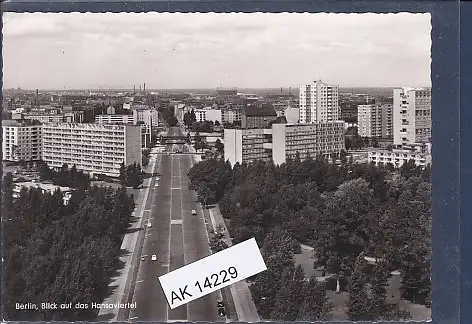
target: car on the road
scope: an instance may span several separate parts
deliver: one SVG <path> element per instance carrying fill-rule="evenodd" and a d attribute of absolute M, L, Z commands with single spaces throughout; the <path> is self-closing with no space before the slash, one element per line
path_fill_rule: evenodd
<path fill-rule="evenodd" d="M 191 214 L 193 215 L 197 215 L 197 214 L 196 210 L 192 209 Z"/>
<path fill-rule="evenodd" d="M 153 254 L 155 255 L 152 255 L 151 260 L 153 261 L 157 261 L 157 255 Z"/>
<path fill-rule="evenodd" d="M 145 261 L 145 256 L 141 256 L 141 261 Z"/>
<path fill-rule="evenodd" d="M 155 187 L 159 187 L 159 183 L 157 183 L 156 182 Z"/>
<path fill-rule="evenodd" d="M 159 181 L 160 179 L 160 177 L 156 177 L 156 181 Z"/>
<path fill-rule="evenodd" d="M 151 228 L 152 226 L 151 222 L 148 222 L 147 225 L 148 228 Z"/>
<path fill-rule="evenodd" d="M 225 317 L 226 315 L 225 309 L 223 306 L 222 308 L 218 308 L 218 316 L 221 317 Z"/>
<path fill-rule="evenodd" d="M 219 300 L 218 302 L 217 300 L 217 307 L 220 308 L 224 308 L 225 306 L 223 301 Z"/>

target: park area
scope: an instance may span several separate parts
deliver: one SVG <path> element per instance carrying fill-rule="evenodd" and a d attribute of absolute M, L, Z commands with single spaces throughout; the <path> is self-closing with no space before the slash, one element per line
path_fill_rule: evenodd
<path fill-rule="evenodd" d="M 431 319 L 431 309 L 423 305 L 413 303 L 400 297 L 401 275 L 392 275 L 388 282 L 389 282 L 387 290 L 387 302 L 397 304 L 402 308 L 407 309 L 415 321 L 427 321 Z M 300 254 L 295 254 L 295 259 L 296 265 L 301 265 L 307 279 L 314 274 L 322 281 L 326 277 L 322 277 L 322 272 L 314 269 L 313 265 L 314 261 L 313 254 L 313 248 L 302 244 Z M 333 304 L 332 314 L 334 319 L 339 320 L 349 320 L 346 311 L 346 303 L 348 299 L 348 292 L 346 291 L 336 294 L 335 291 L 327 289 L 327 295 L 329 299 Z"/>

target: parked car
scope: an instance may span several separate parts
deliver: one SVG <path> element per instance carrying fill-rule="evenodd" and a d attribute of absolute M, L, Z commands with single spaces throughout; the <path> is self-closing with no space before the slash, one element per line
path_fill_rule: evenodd
<path fill-rule="evenodd" d="M 153 254 L 151 260 L 153 261 L 157 261 L 157 255 L 154 254 L 154 256 Z"/>
<path fill-rule="evenodd" d="M 192 209 L 192 212 L 191 210 L 192 215 L 197 215 L 197 214 L 196 210 Z"/>

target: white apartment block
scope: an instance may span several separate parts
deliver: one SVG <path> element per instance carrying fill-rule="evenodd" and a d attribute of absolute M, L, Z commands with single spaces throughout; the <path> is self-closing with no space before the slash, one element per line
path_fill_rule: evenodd
<path fill-rule="evenodd" d="M 431 137 L 431 89 L 400 88 L 394 89 L 393 98 L 393 133 L 394 145 L 407 145 L 417 143 L 429 142 Z"/>
<path fill-rule="evenodd" d="M 320 79 L 312 84 L 300 85 L 299 100 L 299 113 L 300 115 L 299 120 L 301 124 L 310 123 L 327 122 L 339 120 L 340 113 L 339 100 L 339 85 L 330 85 L 323 83 Z"/>
<path fill-rule="evenodd" d="M 71 166 L 75 164 L 77 168 L 92 175 L 97 174 L 101 174 L 113 177 L 118 177 L 121 164 L 129 165 L 135 162 L 142 165 L 141 146 L 141 127 L 132 125 L 62 123 L 45 123 L 42 128 L 42 152 L 43 160 L 47 163 L 49 167 L 59 168 L 65 163 Z"/>
<path fill-rule="evenodd" d="M 209 121 L 213 121 L 213 122 L 217 121 L 222 124 L 222 114 L 221 110 L 217 109 L 195 109 L 194 112 L 196 116 L 196 121 L 198 122 Z"/>
<path fill-rule="evenodd" d="M 30 122 L 20 122 L 13 120 L 4 120 L 2 123 L 2 155 L 4 161 L 37 161 L 41 159 L 41 138 L 42 128 L 40 124 L 34 125 Z"/>
<path fill-rule="evenodd" d="M 241 115 L 242 115 L 240 110 L 223 110 L 221 113 L 221 119 L 222 123 L 225 123 L 226 122 L 231 124 L 235 122 L 236 121 L 241 121 Z"/>
<path fill-rule="evenodd" d="M 391 150 L 393 151 L 374 149 L 368 150 L 368 163 L 373 163 L 377 166 L 383 166 L 388 164 L 392 164 L 396 168 L 402 167 L 401 166 L 410 160 L 414 161 L 416 166 L 425 167 L 429 164 L 431 164 L 431 155 L 427 153 L 422 153 L 409 150 Z"/>
<path fill-rule="evenodd" d="M 369 105 L 357 105 L 358 113 L 358 134 L 362 137 L 382 137 L 382 108 L 378 105 L 371 104 Z"/>
<path fill-rule="evenodd" d="M 133 112 L 134 123 L 144 123 L 145 125 L 152 126 L 156 126 L 157 128 L 159 120 L 158 111 L 153 109 L 143 109 L 145 110 L 138 109 L 134 109 Z"/>
<path fill-rule="evenodd" d="M 95 123 L 102 124 L 135 124 L 133 115 L 99 115 L 95 116 Z"/>
<path fill-rule="evenodd" d="M 272 161 L 277 165 L 285 163 L 288 158 L 294 158 L 298 152 L 301 159 L 310 156 L 314 158 L 320 154 L 326 157 L 336 156 L 345 148 L 344 135 L 344 122 L 338 122 L 309 124 L 273 124 L 271 129 L 224 129 L 224 150 L 225 160 L 229 160 L 232 166 L 237 163 L 250 162 L 257 160 Z"/>

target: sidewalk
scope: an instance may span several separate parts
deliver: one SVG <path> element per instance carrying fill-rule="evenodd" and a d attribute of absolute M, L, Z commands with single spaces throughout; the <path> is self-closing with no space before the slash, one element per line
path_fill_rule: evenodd
<path fill-rule="evenodd" d="M 102 302 L 111 304 L 120 303 L 126 303 L 128 294 L 132 279 L 132 274 L 136 264 L 137 255 L 134 253 L 136 248 L 141 227 L 143 228 L 145 220 L 143 216 L 148 198 L 153 184 L 154 176 L 144 180 L 143 184 L 144 188 L 140 189 L 138 194 L 135 198 L 136 205 L 132 215 L 135 221 L 131 224 L 123 238 L 121 250 L 125 254 L 120 257 L 120 263 L 125 264 L 122 269 L 117 270 L 117 275 L 111 278 L 109 286 L 113 291 L 111 295 Z M 125 309 L 112 308 L 106 309 L 101 309 L 95 321 L 118 321 L 118 315 L 127 310 Z M 150 155 L 149 165 L 143 168 L 145 172 L 156 172 L 156 167 L 158 155 Z"/>
<path fill-rule="evenodd" d="M 239 322 L 260 322 L 261 320 L 257 312 L 257 310 L 253 301 L 249 286 L 245 280 L 236 283 L 230 286 L 231 292 L 239 319 Z M 218 204 L 215 208 L 208 209 L 211 221 L 214 228 L 219 225 L 222 225 L 226 234 L 228 235 L 228 231 L 225 224 L 224 220 L 219 209 Z M 232 246 L 231 238 L 225 236 L 225 241 L 228 247 Z"/>

